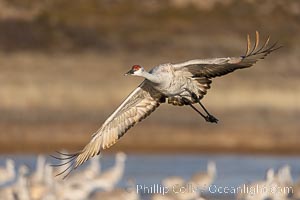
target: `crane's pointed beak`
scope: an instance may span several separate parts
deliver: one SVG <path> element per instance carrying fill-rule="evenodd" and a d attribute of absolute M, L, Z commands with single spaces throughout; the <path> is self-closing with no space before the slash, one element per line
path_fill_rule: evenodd
<path fill-rule="evenodd" d="M 130 70 L 126 73 L 125 72 L 124 76 L 130 75 L 134 73 L 134 70 L 132 69 Z"/>

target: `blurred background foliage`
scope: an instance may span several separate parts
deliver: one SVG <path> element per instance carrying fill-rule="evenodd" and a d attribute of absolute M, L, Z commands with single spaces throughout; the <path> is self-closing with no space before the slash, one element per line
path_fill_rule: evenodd
<path fill-rule="evenodd" d="M 253 28 L 273 35 L 286 45 L 290 46 L 299 41 L 299 2 L 295 0 L 284 1 L 280 0 L 268 0 L 264 1 L 258 0 L 227 0 L 223 1 L 217 0 L 208 1 L 178 0 L 161 1 L 155 0 L 146 1 L 130 0 L 75 0 L 71 2 L 63 0 L 2 0 L 0 4 L 1 16 L 1 30 L 6 30 L 1 32 L 1 49 L 10 51 L 17 50 L 70 51 L 95 50 L 101 51 L 132 50 L 152 53 L 156 52 L 158 48 L 166 50 L 171 47 L 177 47 L 183 45 L 176 39 L 182 39 L 187 46 L 193 44 L 193 39 L 207 37 L 218 38 L 230 34 L 244 36 L 246 32 L 254 32 Z M 194 44 L 189 48 L 203 48 Z M 218 53 L 210 44 L 211 51 Z"/>

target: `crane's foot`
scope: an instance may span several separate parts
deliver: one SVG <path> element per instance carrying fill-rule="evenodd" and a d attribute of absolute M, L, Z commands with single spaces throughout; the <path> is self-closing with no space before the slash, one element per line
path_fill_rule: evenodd
<path fill-rule="evenodd" d="M 214 123 L 218 123 L 219 120 L 212 115 L 207 115 L 206 117 L 205 115 L 205 120 L 208 122 Z"/>

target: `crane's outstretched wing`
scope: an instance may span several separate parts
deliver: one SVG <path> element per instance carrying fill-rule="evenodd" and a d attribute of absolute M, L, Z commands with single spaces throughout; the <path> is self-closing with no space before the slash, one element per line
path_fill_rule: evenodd
<path fill-rule="evenodd" d="M 65 173 L 69 174 L 73 169 L 75 169 L 86 161 L 90 158 L 96 155 L 100 154 L 101 150 L 108 148 L 114 144 L 132 127 L 137 123 L 142 120 L 148 116 L 160 105 L 160 101 L 163 95 L 156 90 L 150 85 L 148 81 L 144 81 L 139 87 L 135 89 L 117 109 L 104 123 L 99 130 L 94 133 L 89 143 L 80 151 L 76 153 L 72 154 L 62 154 L 65 156 L 64 160 L 66 160 L 65 164 L 71 163 L 67 169 L 57 175 Z"/>
<path fill-rule="evenodd" d="M 265 43 L 258 49 L 259 43 L 259 34 L 256 30 L 256 40 L 254 46 L 251 51 L 251 44 L 250 37 L 251 36 L 247 35 L 247 48 L 246 52 L 244 56 L 236 57 L 221 58 L 205 59 L 198 59 L 176 64 L 173 65 L 175 71 L 183 71 L 189 73 L 194 77 L 201 77 L 212 78 L 230 73 L 237 69 L 247 68 L 251 66 L 256 63 L 259 59 L 263 59 L 270 53 L 282 47 L 282 46 L 277 47 L 277 42 L 272 45 L 268 45 L 269 43 L 270 37 L 268 37 Z"/>

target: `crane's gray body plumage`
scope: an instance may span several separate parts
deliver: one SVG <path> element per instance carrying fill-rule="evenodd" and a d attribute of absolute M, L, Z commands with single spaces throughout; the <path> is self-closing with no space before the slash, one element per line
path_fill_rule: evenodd
<path fill-rule="evenodd" d="M 251 51 L 251 44 L 248 34 L 247 41 L 247 50 L 244 56 L 235 57 L 204 59 L 198 59 L 176 64 L 169 63 L 160 65 L 147 72 L 139 66 L 136 70 L 132 68 L 132 75 L 144 77 L 145 79 L 125 100 L 111 115 L 104 123 L 99 130 L 94 133 L 90 142 L 80 151 L 74 154 L 66 155 L 67 162 L 72 162 L 70 170 L 71 171 L 79 166 L 90 158 L 100 153 L 102 149 L 108 148 L 117 142 L 126 132 L 129 129 L 152 113 L 161 103 L 165 102 L 174 105 L 185 105 L 199 102 L 207 92 L 210 87 L 211 79 L 234 71 L 235 70 L 249 67 L 256 63 L 258 59 L 263 59 L 266 55 L 281 47 L 276 47 L 276 43 L 268 47 L 269 37 L 261 48 L 257 49 L 259 42 L 259 35 L 256 31 L 256 40 L 254 46 Z"/>

